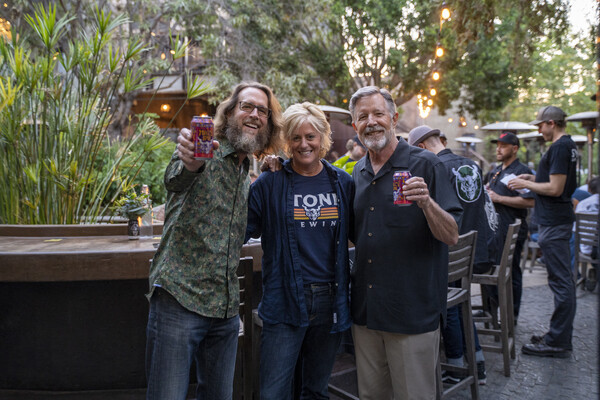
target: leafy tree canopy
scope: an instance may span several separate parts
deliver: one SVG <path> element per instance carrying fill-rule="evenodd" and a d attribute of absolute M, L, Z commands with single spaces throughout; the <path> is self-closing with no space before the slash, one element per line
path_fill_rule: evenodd
<path fill-rule="evenodd" d="M 435 104 L 443 114 L 453 100 L 460 99 L 461 109 L 477 117 L 500 111 L 518 96 L 520 90 L 526 90 L 538 82 L 532 80 L 543 42 L 548 46 L 560 46 L 568 30 L 568 0 L 447 0 L 452 17 L 440 27 L 441 0 L 214 0 L 198 1 L 102 0 L 128 14 L 131 20 L 131 30 L 151 44 L 157 44 L 161 38 L 152 35 L 158 25 L 166 26 L 187 36 L 198 49 L 202 60 L 197 69 L 210 77 L 215 89 L 210 96 L 215 103 L 223 99 L 233 85 L 242 80 L 257 80 L 272 86 L 284 106 L 304 100 L 344 106 L 348 98 L 358 87 L 373 84 L 389 88 L 400 105 L 435 84 L 438 94 Z M 59 0 L 64 9 L 75 10 L 74 27 L 82 26 L 87 15 L 82 11 L 92 0 Z M 434 50 L 438 42 L 445 48 L 445 55 L 436 60 Z M 430 79 L 435 67 L 443 76 L 437 84 Z M 26 6 L 29 0 L 15 0 Z"/>

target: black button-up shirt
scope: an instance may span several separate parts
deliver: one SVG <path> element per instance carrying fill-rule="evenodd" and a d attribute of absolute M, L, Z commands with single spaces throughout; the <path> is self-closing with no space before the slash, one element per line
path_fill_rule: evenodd
<path fill-rule="evenodd" d="M 463 211 L 451 186 L 443 163 L 432 153 L 408 145 L 405 140 L 401 139 L 392 156 L 375 175 L 368 156 L 360 160 L 356 165 L 353 172 L 356 188 L 354 205 L 356 257 L 352 274 L 351 308 L 354 323 L 376 330 L 406 334 L 418 334 L 432 331 L 438 328 L 440 315 L 445 316 L 447 291 L 447 271 L 448 253 L 447 246 L 436 239 L 431 232 L 423 211 L 415 204 L 400 207 L 393 205 L 392 178 L 395 171 L 410 171 L 412 176 L 420 176 L 425 180 L 432 198 L 459 222 Z"/>
<path fill-rule="evenodd" d="M 533 198 L 532 192 L 521 194 L 514 190 L 509 189 L 501 180 L 507 175 L 513 174 L 517 176 L 521 174 L 532 174 L 531 170 L 517 159 L 516 159 L 504 169 L 502 162 L 490 172 L 489 188 L 499 195 L 512 197 L 519 196 L 526 198 Z M 517 218 L 521 219 L 521 223 L 518 239 L 524 241 L 527 235 L 528 226 L 527 223 L 527 208 L 517 208 L 498 203 L 494 203 L 497 212 L 499 217 L 501 237 L 505 238 L 508 227 L 510 224 L 514 223 Z"/>

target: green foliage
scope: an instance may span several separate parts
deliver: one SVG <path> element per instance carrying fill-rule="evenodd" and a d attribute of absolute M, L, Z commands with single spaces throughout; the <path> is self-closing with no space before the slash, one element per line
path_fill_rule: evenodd
<path fill-rule="evenodd" d="M 170 141 L 163 146 L 149 152 L 147 157 L 142 167 L 134 179 L 130 181 L 130 186 L 140 187 L 145 184 L 149 186 L 150 192 L 150 198 L 154 206 L 166 203 L 166 193 L 163 180 L 165 169 L 169 162 L 176 147 L 174 142 Z M 118 148 L 105 146 L 99 155 L 96 164 L 97 168 L 102 170 L 105 174 L 105 166 L 109 164 L 109 160 L 116 158 Z M 130 148 L 131 160 L 139 159 L 146 149 L 147 139 L 143 139 Z M 117 189 L 117 182 L 113 182 L 107 197 L 113 198 Z"/>
<path fill-rule="evenodd" d="M 199 46 L 206 61 L 203 73 L 210 76 L 216 90 L 212 94 L 211 101 L 217 103 L 229 94 L 233 86 L 242 80 L 257 80 L 272 87 L 283 106 L 305 100 L 342 106 L 351 93 L 350 76 L 343 59 L 343 42 L 339 20 L 343 10 L 337 0 L 247 0 L 235 1 L 218 0 L 207 2 L 194 2 L 180 1 L 172 3 L 171 15 L 185 30 L 195 44 Z"/>
<path fill-rule="evenodd" d="M 534 64 L 533 70 L 528 77 L 530 83 L 526 87 L 519 89 L 517 97 L 509 103 L 501 117 L 509 117 L 514 120 L 525 121 L 533 120 L 539 108 L 546 105 L 555 105 L 561 107 L 568 115 L 579 112 L 592 110 L 596 107 L 590 98 L 596 91 L 594 73 L 595 56 L 593 48 L 589 45 L 590 41 L 582 34 L 571 34 L 565 42 L 559 46 L 554 45 L 548 38 L 540 43 L 539 51 L 534 54 L 532 60 Z M 579 124 L 567 124 L 567 132 L 575 134 L 584 134 L 585 130 L 578 128 Z"/>
<path fill-rule="evenodd" d="M 272 87 L 284 107 L 292 103 L 305 100 L 346 107 L 349 96 L 359 87 L 370 84 L 388 87 L 400 105 L 434 84 L 439 91 L 434 104 L 443 114 L 453 101 L 459 100 L 460 110 L 485 120 L 499 114 L 506 105 L 519 99 L 521 91 L 537 84 L 530 79 L 539 61 L 536 55 L 543 41 L 556 45 L 566 42 L 568 0 L 527 1 L 501 0 L 445 0 L 451 11 L 451 19 L 444 23 L 439 37 L 440 0 L 209 0 L 205 1 L 173 0 L 165 3 L 148 0 L 124 0 L 117 3 L 130 15 L 128 27 L 142 43 L 160 44 L 161 48 L 174 50 L 174 58 L 182 57 L 185 44 L 176 40 L 170 43 L 160 31 L 161 26 L 178 27 L 182 36 L 189 37 L 192 46 L 199 48 L 202 62 L 192 67 L 206 76 L 215 86 L 208 99 L 216 104 L 228 95 L 232 87 L 242 80 L 257 80 Z M 74 17 L 65 24 L 68 34 L 57 39 L 62 42 L 91 20 L 85 6 L 96 2 L 89 0 L 63 0 L 60 6 L 73 11 Z M 168 70 L 169 62 L 150 58 L 147 70 Z M 119 51 L 113 48 L 107 62 L 111 73 L 118 68 Z M 131 71 L 126 78 L 127 87 L 133 89 L 145 83 Z M 434 48 L 439 41 L 447 52 L 441 59 L 434 59 Z M 67 64 L 87 55 L 77 48 L 69 52 L 77 55 L 60 62 Z M 13 0 L 13 9 L 28 9 L 32 3 L 25 0 Z M 441 82 L 433 83 L 430 77 L 435 66 L 442 74 Z M 90 34 L 90 43 L 102 44 Z M 93 77 L 85 74 L 86 83 Z M 14 26 L 19 26 L 17 15 Z"/>
<path fill-rule="evenodd" d="M 148 194 L 142 194 L 138 195 L 133 187 L 125 193 L 118 199 L 114 202 L 113 211 L 118 215 L 126 218 L 130 220 L 135 220 L 139 217 L 142 217 L 146 212 L 150 211 Z"/>
<path fill-rule="evenodd" d="M 113 47 L 115 36 L 128 21 L 122 16 L 115 16 L 97 8 L 85 31 L 69 31 L 69 35 L 65 34 L 72 17 L 58 15 L 54 6 L 45 7 L 36 6 L 34 15 L 23 17 L 30 25 L 33 34 L 28 41 L 17 39 L 28 35 L 13 35 L 12 41 L 0 40 L 0 185 L 6 189 L 0 192 L 0 223 L 21 224 L 43 224 L 93 222 L 102 216 L 109 215 L 111 204 L 124 190 L 128 190 L 150 155 L 169 141 L 158 134 L 158 128 L 148 115 L 140 116 L 134 132 L 122 140 L 109 138 L 108 129 L 114 118 L 115 99 L 129 95 L 148 83 L 140 72 L 143 66 L 139 59 L 146 50 L 139 40 L 130 40 L 122 47 Z M 98 165 L 99 155 L 105 151 L 114 155 Z M 194 94 L 203 92 L 199 88 Z"/>
<path fill-rule="evenodd" d="M 440 2 L 431 0 L 424 1 L 408 0 L 340 0 L 346 10 L 343 21 L 347 65 L 356 72 L 354 83 L 355 89 L 370 83 L 389 88 L 399 104 L 406 102 L 419 92 L 434 86 L 439 90 L 435 104 L 443 114 L 454 100 L 459 99 L 463 109 L 476 117 L 480 112 L 501 110 L 516 94 L 516 89 L 527 85 L 527 77 L 534 66 L 533 55 L 541 38 L 550 37 L 557 44 L 567 30 L 567 0 L 552 0 L 544 2 L 515 2 L 511 0 L 484 1 L 476 0 L 446 0 L 451 12 L 451 19 L 445 22 L 439 35 Z M 437 60 L 433 52 L 438 42 L 445 50 L 445 55 Z M 441 82 L 435 82 L 430 78 L 434 68 L 442 72 Z"/>

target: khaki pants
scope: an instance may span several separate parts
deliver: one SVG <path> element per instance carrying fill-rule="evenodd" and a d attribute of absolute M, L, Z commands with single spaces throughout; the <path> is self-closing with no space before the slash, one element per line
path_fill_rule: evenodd
<path fill-rule="evenodd" d="M 414 335 L 408 335 L 372 330 L 360 325 L 353 325 L 352 330 L 355 348 L 359 395 L 360 400 L 395 400 L 436 399 L 436 367 L 439 355 L 440 330 Z"/>

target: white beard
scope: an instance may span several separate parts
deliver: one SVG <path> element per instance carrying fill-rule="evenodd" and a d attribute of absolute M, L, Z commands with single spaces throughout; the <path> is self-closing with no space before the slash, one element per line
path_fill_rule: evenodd
<path fill-rule="evenodd" d="M 383 149 L 389 143 L 390 135 L 389 131 L 385 130 L 383 135 L 381 137 L 377 138 L 370 136 L 364 136 L 368 133 L 374 131 L 380 130 L 383 128 L 378 125 L 366 128 L 363 134 L 364 139 L 360 138 L 364 145 L 370 150 L 377 152 Z"/>

